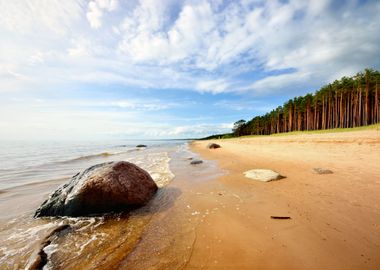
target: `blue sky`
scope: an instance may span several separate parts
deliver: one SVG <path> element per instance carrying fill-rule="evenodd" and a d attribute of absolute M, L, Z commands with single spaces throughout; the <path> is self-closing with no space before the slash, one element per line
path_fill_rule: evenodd
<path fill-rule="evenodd" d="M 56 139 L 173 138 L 199 137 L 231 130 L 234 120 L 248 119 L 271 110 L 294 96 L 315 91 L 322 85 L 346 75 L 351 75 L 367 67 L 380 69 L 380 1 L 305 1 L 275 1 L 243 0 L 239 1 L 119 0 L 67 0 L 63 1 L 19 0 L 0 0 L 0 139 Z"/>

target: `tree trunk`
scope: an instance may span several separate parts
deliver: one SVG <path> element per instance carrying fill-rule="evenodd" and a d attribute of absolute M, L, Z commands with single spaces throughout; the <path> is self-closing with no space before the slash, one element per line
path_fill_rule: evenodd
<path fill-rule="evenodd" d="M 359 122 L 359 126 L 361 126 L 363 122 L 362 121 L 362 91 L 360 87 L 359 89 L 359 101 L 358 110 L 359 108 L 358 114 Z"/>
<path fill-rule="evenodd" d="M 341 100 L 340 117 L 340 128 L 344 128 L 345 106 L 345 94 L 343 93 L 341 93 Z"/>
<path fill-rule="evenodd" d="M 375 118 L 374 116 L 375 121 L 373 122 L 378 123 L 379 123 L 380 118 L 379 111 L 379 102 L 378 87 L 378 83 L 376 79 L 375 95 L 374 109 L 375 113 Z"/>
<path fill-rule="evenodd" d="M 366 79 L 365 77 L 366 82 L 365 99 L 364 117 L 364 125 L 368 125 L 369 119 L 369 105 L 368 107 L 369 99 L 369 81 L 368 74 L 366 74 Z"/>

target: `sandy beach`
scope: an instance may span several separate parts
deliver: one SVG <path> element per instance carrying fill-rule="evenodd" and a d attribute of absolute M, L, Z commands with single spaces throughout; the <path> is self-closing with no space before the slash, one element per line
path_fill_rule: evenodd
<path fill-rule="evenodd" d="M 380 269 L 380 130 L 368 130 L 351 132 L 273 136 L 192 142 L 191 149 L 199 154 L 203 159 L 216 160 L 225 174 L 217 179 L 199 185 L 194 192 L 201 196 L 189 196 L 192 206 L 202 213 L 213 213 L 203 217 L 196 227 L 196 239 L 193 246 L 191 257 L 186 265 L 186 269 Z M 264 183 L 245 178 L 242 172 L 258 168 L 271 169 L 287 177 L 282 180 Z M 317 167 L 333 170 L 333 174 L 318 175 L 312 170 Z M 210 150 L 206 147 L 211 141 L 220 144 L 222 148 Z M 271 215 L 290 216 L 290 220 L 280 220 L 270 219 Z"/>
<path fill-rule="evenodd" d="M 380 269 L 380 130 L 367 130 L 354 132 L 269 136 L 208 141 L 192 141 L 189 152 L 185 142 L 173 148 L 153 148 L 106 158 L 117 158 L 150 161 L 144 165 L 166 177 L 168 165 L 176 177 L 161 189 L 148 205 L 126 215 L 75 219 L 69 218 L 33 219 L 33 213 L 44 198 L 59 185 L 68 180 L 61 179 L 7 189 L 0 196 L 2 214 L 0 236 L 4 244 L 0 258 L 0 269 L 26 268 L 34 259 L 40 243 L 50 231 L 63 224 L 69 224 L 74 230 L 55 239 L 48 260 L 48 266 L 55 269 L 245 269 Z M 278 172 L 287 178 L 270 182 L 261 182 L 246 178 L 242 173 L 252 169 L 270 169 Z M 334 174 L 317 175 L 312 168 L 330 169 Z M 153 166 L 160 156 L 164 157 L 162 171 Z M 211 141 L 221 145 L 220 149 L 208 149 L 207 146 Z M 271 219 L 271 216 L 290 216 L 287 220 Z M 189 163 L 195 159 L 202 159 L 203 163 L 195 165 Z M 170 164 L 166 155 L 158 154 L 164 150 L 169 152 Z M 21 203 L 27 199 L 30 204 Z"/>

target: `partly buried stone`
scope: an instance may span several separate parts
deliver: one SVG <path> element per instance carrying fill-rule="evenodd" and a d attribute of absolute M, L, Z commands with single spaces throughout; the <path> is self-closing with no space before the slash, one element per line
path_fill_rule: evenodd
<path fill-rule="evenodd" d="M 202 164 L 203 162 L 204 161 L 200 160 L 194 159 L 196 160 L 193 160 L 189 163 L 192 165 Z"/>
<path fill-rule="evenodd" d="M 135 147 L 140 148 L 146 148 L 147 146 L 148 145 L 140 144 Z"/>
<path fill-rule="evenodd" d="M 35 217 L 50 216 L 80 216 L 95 215 L 110 212 L 118 212 L 132 209 L 146 204 L 156 192 L 158 188 L 156 184 L 151 177 L 146 171 L 131 163 L 123 161 L 118 162 L 111 162 L 95 165 L 72 177 L 70 181 L 57 189 L 49 197 L 36 211 Z"/>
<path fill-rule="evenodd" d="M 215 149 L 220 148 L 222 147 L 218 144 L 214 143 L 209 143 L 211 144 L 208 144 L 207 148 L 210 149 Z"/>
<path fill-rule="evenodd" d="M 254 180 L 266 182 L 278 180 L 285 178 L 285 177 L 274 171 L 266 169 L 252 169 L 254 170 L 250 170 L 243 173 L 246 177 Z"/>
<path fill-rule="evenodd" d="M 333 171 L 329 170 L 330 169 L 318 168 L 313 168 L 313 171 L 317 174 L 333 174 Z"/>

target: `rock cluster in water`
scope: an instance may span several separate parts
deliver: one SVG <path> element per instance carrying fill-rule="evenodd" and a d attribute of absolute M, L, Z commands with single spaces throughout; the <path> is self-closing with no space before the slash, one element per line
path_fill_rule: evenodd
<path fill-rule="evenodd" d="M 36 210 L 35 217 L 50 216 L 83 216 L 100 214 L 110 212 L 117 212 L 132 209 L 146 204 L 156 192 L 158 188 L 156 184 L 151 177 L 146 171 L 131 163 L 123 161 L 118 162 L 111 162 L 95 165 L 74 176 L 68 183 L 60 187 L 50 195 L 48 199 Z"/>
<path fill-rule="evenodd" d="M 135 146 L 138 148 L 146 148 L 147 146 L 148 145 L 140 144 Z"/>

